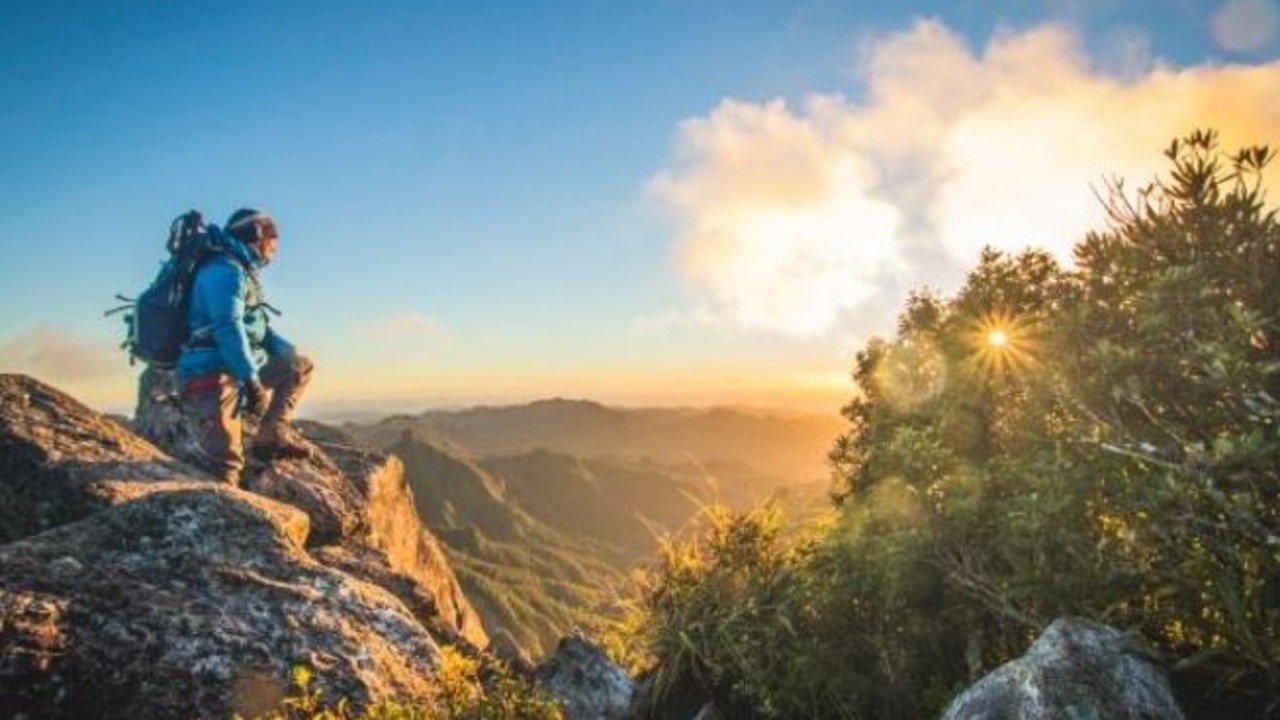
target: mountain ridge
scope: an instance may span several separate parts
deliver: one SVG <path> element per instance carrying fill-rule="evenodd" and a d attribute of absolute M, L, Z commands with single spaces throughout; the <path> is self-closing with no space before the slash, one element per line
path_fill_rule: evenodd
<path fill-rule="evenodd" d="M 509 491 L 509 485 L 477 461 L 438 447 L 407 432 L 385 450 L 400 458 L 422 520 L 440 539 L 463 589 L 491 633 L 509 634 L 524 654 L 535 659 L 549 652 L 563 634 L 595 617 L 625 579 L 621 568 L 631 556 L 599 538 L 583 538 L 564 533 L 526 511 Z"/>
<path fill-rule="evenodd" d="M 841 417 L 791 411 L 750 410 L 726 407 L 695 408 L 683 407 L 620 408 L 582 399 L 550 398 L 519 405 L 488 405 L 452 410 L 427 410 L 417 414 L 395 414 L 371 424 L 345 423 L 338 427 L 374 447 L 389 446 L 406 428 L 437 445 L 448 444 L 478 455 L 513 454 L 542 448 L 576 456 L 660 460 L 666 462 L 740 462 L 769 477 L 772 485 L 782 486 L 827 478 L 827 452 L 844 426 Z"/>

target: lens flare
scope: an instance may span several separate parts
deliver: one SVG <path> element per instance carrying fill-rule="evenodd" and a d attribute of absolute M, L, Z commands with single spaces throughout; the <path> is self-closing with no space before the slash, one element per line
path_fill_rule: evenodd
<path fill-rule="evenodd" d="M 1034 329 L 1030 322 L 1012 315 L 997 312 L 988 314 L 976 323 L 970 335 L 971 360 L 975 369 L 983 375 L 994 376 L 1026 370 L 1036 363 Z"/>

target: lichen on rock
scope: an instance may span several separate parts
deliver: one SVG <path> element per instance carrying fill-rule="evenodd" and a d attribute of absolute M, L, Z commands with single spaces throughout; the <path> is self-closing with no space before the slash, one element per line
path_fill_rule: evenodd
<path fill-rule="evenodd" d="M 293 666 L 314 668 L 316 688 L 329 698 L 346 697 L 357 706 L 385 699 L 423 697 L 431 691 L 443 641 L 482 648 L 488 640 L 432 535 L 419 523 L 397 460 L 338 446 L 317 446 L 312 458 L 258 463 L 244 489 L 225 486 L 64 394 L 23 375 L 0 375 L 0 716 L 131 718 L 227 717 L 264 711 L 284 695 Z"/>

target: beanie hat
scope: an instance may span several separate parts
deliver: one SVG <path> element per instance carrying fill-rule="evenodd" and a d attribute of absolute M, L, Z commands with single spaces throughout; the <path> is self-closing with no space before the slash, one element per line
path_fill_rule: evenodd
<path fill-rule="evenodd" d="M 264 235 L 276 235 L 275 224 L 271 217 L 263 211 L 249 208 L 241 208 L 233 213 L 228 219 L 225 226 L 225 230 L 238 239 L 246 243 L 252 243 L 260 241 Z M 270 230 L 264 233 L 264 229 Z"/>

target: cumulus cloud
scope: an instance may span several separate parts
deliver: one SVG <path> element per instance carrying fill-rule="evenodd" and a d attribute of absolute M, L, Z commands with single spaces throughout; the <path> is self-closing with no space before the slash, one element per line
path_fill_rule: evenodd
<path fill-rule="evenodd" d="M 117 379 L 129 368 L 124 353 L 109 341 L 80 337 L 58 327 L 50 325 L 38 325 L 0 341 L 0 371 L 26 373 L 52 383 L 82 383 Z"/>
<path fill-rule="evenodd" d="M 415 342 L 426 340 L 436 342 L 445 340 L 445 334 L 440 325 L 435 319 L 421 313 L 412 311 L 398 314 L 388 318 L 370 327 L 368 332 L 381 340 Z"/>
<path fill-rule="evenodd" d="M 1200 126 L 1220 129 L 1224 146 L 1280 141 L 1280 64 L 1173 68 L 1150 59 L 1140 38 L 1122 36 L 1108 58 L 1090 58 L 1072 29 L 1059 24 L 997 33 L 979 53 L 938 21 L 919 21 L 908 31 L 871 40 L 862 51 L 858 72 L 862 92 L 857 100 L 838 94 L 814 94 L 796 108 L 781 100 L 758 103 L 726 100 L 705 116 L 689 119 L 680 126 L 677 158 L 652 181 L 652 192 L 676 217 L 675 260 L 694 301 L 689 315 L 752 330 L 816 337 L 838 331 L 856 336 L 885 327 L 910 289 L 925 284 L 953 288 L 985 244 L 1012 250 L 1037 244 L 1068 260 L 1072 244 L 1104 220 L 1095 192 L 1110 176 L 1128 178 L 1131 187 L 1146 182 L 1165 168 L 1160 152 L 1168 141 Z"/>

